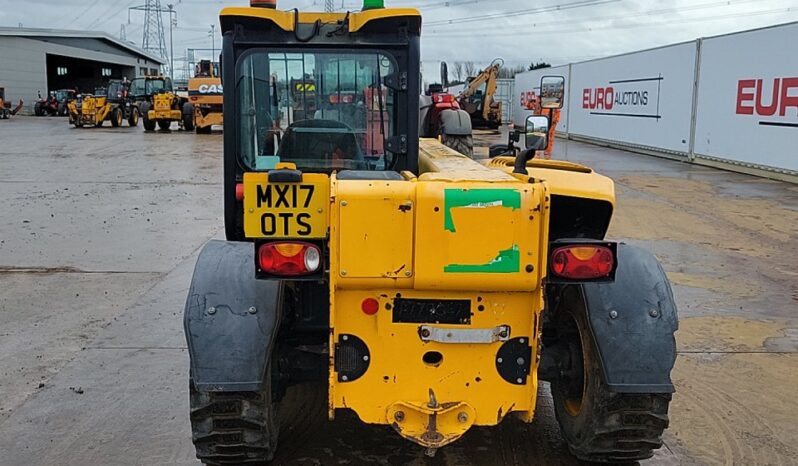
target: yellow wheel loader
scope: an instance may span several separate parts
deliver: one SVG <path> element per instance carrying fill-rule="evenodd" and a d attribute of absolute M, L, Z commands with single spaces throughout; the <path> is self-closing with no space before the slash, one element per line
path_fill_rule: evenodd
<path fill-rule="evenodd" d="M 132 100 L 129 94 L 130 84 L 127 80 L 112 80 L 106 88 L 97 88 L 93 94 L 77 95 L 75 99 L 71 100 L 67 103 L 67 110 L 70 124 L 78 128 L 86 126 L 101 127 L 105 121 L 109 121 L 112 127 L 121 127 L 125 121 L 131 127 L 137 127 L 140 115 L 137 103 Z"/>
<path fill-rule="evenodd" d="M 413 8 L 383 8 L 380 0 L 367 0 L 363 11 L 336 13 L 279 11 L 273 1 L 253 0 L 251 7 L 225 8 L 221 13 L 223 80 L 225 84 L 224 196 L 226 241 L 210 241 L 199 254 L 185 306 L 184 325 L 190 358 L 189 391 L 192 437 L 198 458 L 206 464 L 262 464 L 274 459 L 280 428 L 279 402 L 292 386 L 313 381 L 326 381 L 330 422 L 343 410 L 353 410 L 364 423 L 386 426 L 431 453 L 459 439 L 474 426 L 496 426 L 510 416 L 529 423 L 534 419 L 540 380 L 549 380 L 562 435 L 573 454 L 586 461 L 627 462 L 650 457 L 661 446 L 673 389 L 670 375 L 675 359 L 676 309 L 668 280 L 656 259 L 648 251 L 604 238 L 616 203 L 613 181 L 582 165 L 531 158 L 546 146 L 549 121 L 544 115 L 529 118 L 524 134 L 526 149 L 516 157 L 498 157 L 481 164 L 443 145 L 437 139 L 419 139 L 420 50 L 421 15 Z"/>
<path fill-rule="evenodd" d="M 223 125 L 223 87 L 218 71 L 218 64 L 207 60 L 202 60 L 197 64 L 194 77 L 188 81 L 188 92 L 189 100 L 194 109 L 194 125 L 198 134 L 210 134 L 213 125 Z"/>
<path fill-rule="evenodd" d="M 189 131 L 194 131 L 194 107 L 185 98 L 178 96 L 174 89 L 172 81 L 169 77 L 159 76 L 149 76 L 133 79 L 130 88 L 130 94 L 135 101 L 140 102 L 139 106 L 142 120 L 145 131 L 154 131 L 157 127 L 164 131 L 170 130 L 172 123 L 177 121 L 179 128 Z"/>

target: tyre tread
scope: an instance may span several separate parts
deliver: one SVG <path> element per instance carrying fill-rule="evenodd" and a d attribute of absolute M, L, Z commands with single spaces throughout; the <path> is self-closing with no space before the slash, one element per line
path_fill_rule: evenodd
<path fill-rule="evenodd" d="M 461 136 L 443 135 L 443 141 L 444 145 L 458 152 L 471 158 L 473 158 L 474 153 L 473 146 L 473 135 L 467 135 Z"/>
<path fill-rule="evenodd" d="M 663 446 L 662 434 L 669 425 L 668 409 L 672 397 L 671 393 L 617 393 L 610 390 L 603 378 L 594 341 L 587 329 L 584 305 L 574 293 L 566 295 L 559 311 L 572 316 L 579 330 L 575 337 L 580 339 L 584 351 L 586 390 L 582 410 L 577 416 L 571 416 L 564 408 L 564 389 L 557 380 L 552 381 L 552 393 L 554 397 L 555 411 L 562 432 L 571 453 L 582 461 L 606 463 L 627 463 L 651 458 L 656 450 Z"/>
<path fill-rule="evenodd" d="M 276 437 L 271 420 L 271 400 L 266 400 L 266 395 L 261 393 L 241 392 L 213 393 L 197 391 L 191 383 L 191 404 L 190 417 L 192 428 L 192 437 L 196 450 L 197 457 L 206 465 L 246 465 L 265 464 L 272 460 L 276 447 Z"/>

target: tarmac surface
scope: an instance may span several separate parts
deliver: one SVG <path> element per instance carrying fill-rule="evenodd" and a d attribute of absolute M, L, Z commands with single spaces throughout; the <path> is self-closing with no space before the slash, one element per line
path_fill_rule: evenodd
<path fill-rule="evenodd" d="M 182 310 L 196 255 L 206 240 L 222 237 L 221 136 L 184 133 L 145 133 L 139 128 L 71 129 L 65 119 L 18 117 L 0 123 L 0 400 L 0 465 L 196 465 L 188 422 L 187 378 L 188 360 L 182 329 Z M 660 258 L 674 285 L 682 322 L 677 337 L 680 353 L 672 376 L 677 387 L 665 447 L 643 464 L 796 464 L 798 453 L 798 404 L 795 400 L 798 368 L 798 186 L 579 143 L 559 141 L 555 158 L 582 162 L 615 179 L 619 201 L 609 237 L 648 247 Z M 334 422 L 326 422 L 324 386 L 302 386 L 291 392 L 283 405 L 283 426 L 277 465 L 487 465 L 576 464 L 561 440 L 547 387 L 543 385 L 536 419 L 530 426 L 508 419 L 498 428 L 476 429 L 432 459 L 387 428 L 362 425 L 353 414 L 342 413 Z M 486 134 L 477 139 L 484 144 L 499 137 Z"/>

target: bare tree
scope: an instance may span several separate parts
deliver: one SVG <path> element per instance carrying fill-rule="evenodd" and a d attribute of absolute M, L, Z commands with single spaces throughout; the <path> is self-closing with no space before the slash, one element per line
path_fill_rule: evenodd
<path fill-rule="evenodd" d="M 498 76 L 501 79 L 510 79 L 514 78 L 518 74 L 528 70 L 526 66 L 517 66 L 515 67 L 502 67 L 499 69 Z"/>
<path fill-rule="evenodd" d="M 459 82 L 463 82 L 464 79 L 463 74 L 463 62 L 459 61 L 457 61 L 453 63 L 453 70 L 455 80 Z"/>
<path fill-rule="evenodd" d="M 531 71 L 539 69 L 547 68 L 551 67 L 551 64 L 545 62 L 545 61 L 542 60 L 538 62 L 532 62 L 527 70 Z"/>
<path fill-rule="evenodd" d="M 476 67 L 475 63 L 471 61 L 468 61 L 463 63 L 465 78 L 466 79 L 470 77 L 474 77 L 476 74 Z"/>

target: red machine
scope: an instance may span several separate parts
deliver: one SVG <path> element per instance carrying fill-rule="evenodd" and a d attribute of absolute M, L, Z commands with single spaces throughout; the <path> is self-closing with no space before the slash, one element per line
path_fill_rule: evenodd
<path fill-rule="evenodd" d="M 470 115 L 461 108 L 455 96 L 444 91 L 443 84 L 432 84 L 421 98 L 420 110 L 421 136 L 438 138 L 447 146 L 469 157 L 473 157 L 473 143 L 471 119 Z"/>

